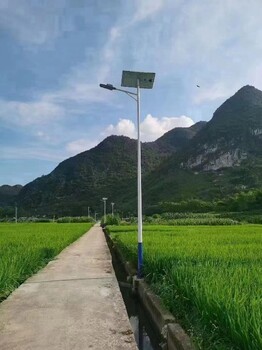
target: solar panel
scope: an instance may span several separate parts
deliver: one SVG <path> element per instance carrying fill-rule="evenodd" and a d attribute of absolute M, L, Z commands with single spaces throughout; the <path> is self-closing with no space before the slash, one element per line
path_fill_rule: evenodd
<path fill-rule="evenodd" d="M 124 71 L 123 70 L 122 77 L 121 86 L 126 87 L 131 87 L 136 88 L 137 86 L 137 82 L 139 79 L 139 84 L 140 88 L 152 89 L 155 77 L 155 73 L 144 72 Z"/>

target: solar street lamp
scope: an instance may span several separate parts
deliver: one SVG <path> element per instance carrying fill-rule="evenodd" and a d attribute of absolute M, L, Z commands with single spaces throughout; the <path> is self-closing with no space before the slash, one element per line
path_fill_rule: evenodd
<path fill-rule="evenodd" d="M 122 71 L 122 77 L 121 86 L 124 87 L 135 88 L 137 89 L 136 93 L 128 90 L 119 89 L 115 87 L 111 84 L 100 84 L 100 87 L 110 90 L 114 90 L 126 93 L 129 96 L 135 100 L 137 104 L 137 183 L 138 205 L 137 211 L 138 213 L 138 278 L 142 278 L 143 274 L 143 250 L 142 227 L 142 194 L 141 171 L 141 151 L 140 128 L 140 89 L 143 88 L 148 89 L 152 89 L 155 77 L 155 73 L 142 72 L 126 71 Z"/>

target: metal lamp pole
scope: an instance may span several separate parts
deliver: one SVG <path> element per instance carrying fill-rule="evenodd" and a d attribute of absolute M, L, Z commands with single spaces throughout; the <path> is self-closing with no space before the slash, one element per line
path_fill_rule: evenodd
<path fill-rule="evenodd" d="M 102 199 L 104 203 L 104 225 L 106 222 L 106 204 L 107 198 L 103 197 L 105 198 L 102 198 Z"/>
<path fill-rule="evenodd" d="M 138 78 L 137 80 L 137 183 L 138 205 L 138 278 L 142 278 L 143 274 L 143 248 L 142 227 L 142 187 L 141 164 L 141 151 L 140 128 L 140 82 Z"/>
<path fill-rule="evenodd" d="M 112 217 L 114 214 L 114 204 L 116 204 L 112 202 L 111 204 L 112 210 Z"/>
<path fill-rule="evenodd" d="M 143 250 L 142 227 L 142 192 L 141 169 L 141 151 L 140 128 L 140 88 L 152 89 L 155 77 L 155 73 L 136 72 L 128 71 L 123 71 L 122 75 L 122 79 L 121 86 L 128 87 L 136 88 L 137 92 L 135 93 L 127 90 L 119 89 L 115 87 L 111 84 L 100 84 L 100 87 L 110 90 L 115 90 L 120 91 L 125 93 L 136 101 L 137 105 L 137 187 L 138 205 L 137 209 L 138 213 L 138 274 L 138 278 L 143 278 Z"/>

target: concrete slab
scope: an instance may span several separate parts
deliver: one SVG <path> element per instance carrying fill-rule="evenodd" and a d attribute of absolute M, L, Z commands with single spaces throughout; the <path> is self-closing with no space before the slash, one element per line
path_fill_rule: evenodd
<path fill-rule="evenodd" d="M 0 306 L 0 350 L 69 350 L 100 349 L 133 350 L 137 348 L 124 304 L 113 269 L 110 254 L 101 228 L 96 226 L 77 241 L 65 249 L 55 260 L 51 262 L 41 271 L 29 279 L 8 297 Z"/>

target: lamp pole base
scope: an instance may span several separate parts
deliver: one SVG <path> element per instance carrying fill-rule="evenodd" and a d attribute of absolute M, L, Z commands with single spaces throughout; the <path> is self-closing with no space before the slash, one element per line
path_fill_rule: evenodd
<path fill-rule="evenodd" d="M 137 276 L 139 279 L 143 278 L 143 243 L 141 242 L 142 243 L 138 243 L 138 267 Z"/>

